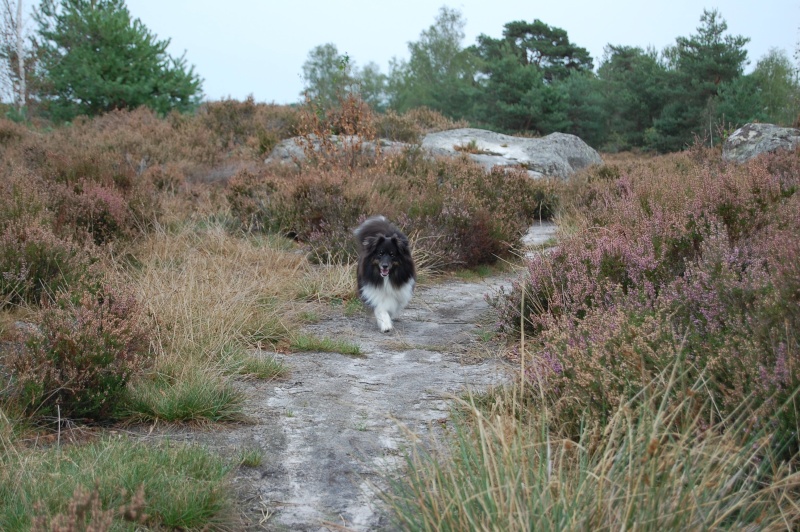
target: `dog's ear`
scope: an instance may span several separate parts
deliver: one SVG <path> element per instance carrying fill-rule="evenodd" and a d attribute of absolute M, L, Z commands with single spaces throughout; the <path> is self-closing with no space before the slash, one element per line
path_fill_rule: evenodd
<path fill-rule="evenodd" d="M 379 235 L 369 236 L 364 239 L 362 243 L 365 249 L 372 251 L 380 244 L 385 240 L 385 236 L 382 234 L 377 234 Z"/>
<path fill-rule="evenodd" d="M 402 253 L 408 253 L 409 249 L 409 244 L 407 239 L 396 233 L 392 235 L 392 241 L 396 248 Z"/>

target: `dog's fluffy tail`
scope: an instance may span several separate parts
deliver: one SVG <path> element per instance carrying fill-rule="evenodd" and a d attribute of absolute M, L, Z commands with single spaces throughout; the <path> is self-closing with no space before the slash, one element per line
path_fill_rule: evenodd
<path fill-rule="evenodd" d="M 377 215 L 367 219 L 358 226 L 353 232 L 358 241 L 362 241 L 362 236 L 366 233 L 373 232 L 373 228 L 379 226 L 383 227 L 389 224 L 388 219 L 382 215 Z"/>

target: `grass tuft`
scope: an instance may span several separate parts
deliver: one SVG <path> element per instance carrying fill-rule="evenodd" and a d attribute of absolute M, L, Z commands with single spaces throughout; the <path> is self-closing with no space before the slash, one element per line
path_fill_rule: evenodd
<path fill-rule="evenodd" d="M 304 352 L 332 352 L 355 356 L 363 356 L 360 346 L 351 342 L 339 339 L 322 338 L 308 334 L 300 334 L 291 339 L 290 347 L 293 351 Z"/>
<path fill-rule="evenodd" d="M 604 429 L 597 433 L 589 418 L 578 441 L 562 435 L 548 411 L 528 410 L 522 390 L 514 389 L 476 400 L 461 400 L 452 431 L 441 446 L 429 451 L 417 446 L 408 458 L 408 474 L 396 482 L 387 497 L 402 530 L 613 530 L 634 528 L 650 530 L 765 529 L 792 529 L 800 523 L 800 510 L 795 502 L 800 478 L 789 463 L 779 460 L 780 445 L 765 431 L 752 431 L 752 410 L 745 407 L 718 424 L 709 425 L 695 405 L 706 382 L 696 381 L 681 401 L 670 401 L 688 373 L 679 371 L 676 363 L 671 374 L 663 374 L 615 412 Z"/>
<path fill-rule="evenodd" d="M 148 527 L 175 529 L 221 528 L 234 525 L 230 517 L 232 508 L 227 480 L 231 466 L 200 447 L 176 445 L 157 445 L 138 443 L 126 438 L 108 438 L 80 446 L 8 450 L 1 451 L 5 466 L 0 472 L 0 527 L 4 530 L 27 530 L 34 522 L 52 524 L 59 514 L 68 515 L 70 504 L 77 494 L 96 491 L 103 509 L 114 509 L 129 504 L 136 493 L 143 487 L 143 504 L 141 511 L 146 514 Z M 113 529 L 132 529 L 122 515 L 113 515 Z M 72 522 L 76 529 L 85 529 L 86 523 Z"/>

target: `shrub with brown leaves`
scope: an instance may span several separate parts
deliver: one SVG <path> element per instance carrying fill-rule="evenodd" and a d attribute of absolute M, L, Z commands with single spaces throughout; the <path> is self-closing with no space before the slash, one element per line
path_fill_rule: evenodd
<path fill-rule="evenodd" d="M 31 416 L 44 417 L 60 416 L 65 418 L 101 421 L 113 418 L 117 406 L 122 399 L 126 384 L 131 377 L 144 369 L 150 363 L 148 335 L 140 319 L 140 306 L 133 295 L 106 288 L 96 294 L 84 293 L 77 303 L 63 295 L 42 310 L 37 331 L 20 331 L 17 348 L 7 357 L 6 363 L 12 371 L 13 394 L 22 409 Z"/>

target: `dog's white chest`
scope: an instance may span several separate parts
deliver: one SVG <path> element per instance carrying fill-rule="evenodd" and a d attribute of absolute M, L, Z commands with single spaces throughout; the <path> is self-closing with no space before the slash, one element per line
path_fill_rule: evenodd
<path fill-rule="evenodd" d="M 383 279 L 383 283 L 380 285 L 365 284 L 361 289 L 361 295 L 366 304 L 375 309 L 388 312 L 390 315 L 395 316 L 404 308 L 408 305 L 412 297 L 415 281 L 412 279 L 399 288 L 393 286 L 387 277 Z"/>

